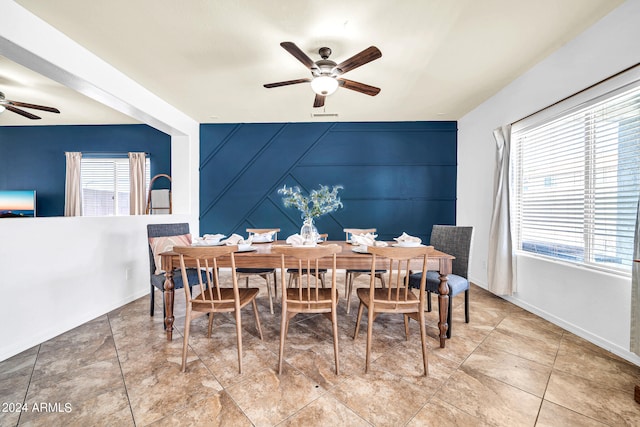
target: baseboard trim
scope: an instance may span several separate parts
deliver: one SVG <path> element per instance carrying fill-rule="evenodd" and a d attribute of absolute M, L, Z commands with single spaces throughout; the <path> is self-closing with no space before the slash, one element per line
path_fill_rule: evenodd
<path fill-rule="evenodd" d="M 576 325 L 566 321 L 539 308 L 517 298 L 513 296 L 498 296 L 509 302 L 550 322 L 590 342 L 595 345 L 620 357 L 640 367 L 640 357 L 630 351 L 599 336 L 593 334 L 583 329 Z M 488 284 L 471 279 L 470 280 L 472 283 L 488 291 Z"/>
<path fill-rule="evenodd" d="M 123 298 L 107 307 L 86 312 L 72 318 L 65 323 L 56 323 L 53 328 L 48 329 L 44 328 L 37 334 L 29 336 L 22 340 L 15 342 L 5 343 L 0 351 L 0 361 L 3 361 L 18 354 L 81 325 L 102 316 L 139 298 L 149 294 L 148 286 L 146 291 L 141 291 Z"/>

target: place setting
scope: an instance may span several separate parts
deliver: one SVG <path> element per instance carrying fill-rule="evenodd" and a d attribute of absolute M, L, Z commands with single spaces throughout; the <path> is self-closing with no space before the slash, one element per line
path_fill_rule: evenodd
<path fill-rule="evenodd" d="M 253 240 L 253 235 L 245 239 L 243 236 L 234 233 L 228 238 L 223 241 L 225 245 L 230 246 L 237 245 L 239 249 L 235 252 L 247 252 L 256 251 L 258 247 L 252 246 Z"/>
<path fill-rule="evenodd" d="M 384 247 L 389 246 L 388 242 L 375 240 L 379 236 L 374 233 L 366 233 L 364 234 L 352 234 L 349 241 L 353 246 L 352 251 L 355 252 L 364 254 L 369 253 L 368 248 L 372 246 L 379 247 Z M 396 247 L 418 247 L 423 246 L 422 241 L 419 237 L 409 235 L 405 231 L 398 237 L 393 238 L 397 242 L 390 245 Z"/>
<path fill-rule="evenodd" d="M 223 234 L 206 234 L 201 237 L 194 237 L 191 246 L 220 246 L 224 245 L 222 240 L 227 236 Z"/>
<path fill-rule="evenodd" d="M 413 247 L 426 246 L 422 244 L 422 240 L 418 237 L 413 236 L 409 235 L 404 231 L 399 237 L 393 239 L 397 242 L 391 245 L 397 247 Z"/>
<path fill-rule="evenodd" d="M 275 239 L 274 238 L 277 232 L 276 230 L 260 233 L 255 233 L 251 235 L 252 239 L 252 243 L 273 243 Z"/>
<path fill-rule="evenodd" d="M 205 234 L 202 238 L 196 237 L 193 239 L 192 246 L 202 247 L 211 246 L 232 246 L 237 245 L 239 249 L 235 252 L 246 252 L 255 251 L 258 249 L 252 245 L 254 237 L 256 236 L 252 235 L 247 238 L 235 233 L 225 239 L 226 235 L 217 233 L 219 234 Z"/>

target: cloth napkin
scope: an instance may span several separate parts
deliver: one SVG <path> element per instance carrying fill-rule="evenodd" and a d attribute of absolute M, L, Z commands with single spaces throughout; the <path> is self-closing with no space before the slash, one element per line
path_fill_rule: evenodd
<path fill-rule="evenodd" d="M 387 242 L 377 241 L 375 240 L 377 235 L 373 233 L 368 233 L 364 234 L 351 235 L 351 241 L 354 245 L 367 246 L 377 246 L 382 247 L 387 246 Z"/>
<path fill-rule="evenodd" d="M 405 232 L 403 232 L 401 236 L 400 236 L 393 239 L 400 243 L 405 242 L 409 242 L 421 244 L 421 239 L 418 237 L 413 236 L 409 235 Z"/>
<path fill-rule="evenodd" d="M 251 245 L 252 241 L 252 236 L 247 239 L 243 238 L 241 235 L 233 233 L 230 237 L 223 241 L 225 243 L 224 244 L 232 246 L 235 245 L 242 245 L 244 244 Z"/>
<path fill-rule="evenodd" d="M 192 246 L 213 246 L 219 244 L 221 238 L 226 236 L 222 234 L 206 234 L 202 237 L 193 237 Z"/>
<path fill-rule="evenodd" d="M 303 246 L 305 241 L 303 237 L 296 233 L 286 238 L 286 243 L 291 245 L 294 246 Z"/>
<path fill-rule="evenodd" d="M 273 237 L 276 232 L 277 231 L 269 231 L 271 232 L 259 233 L 253 234 L 253 239 L 257 242 L 268 242 L 273 240 Z"/>
<path fill-rule="evenodd" d="M 203 240 L 208 241 L 215 241 L 215 242 L 219 241 L 226 236 L 223 234 L 217 233 L 219 234 L 206 234 L 203 236 Z"/>

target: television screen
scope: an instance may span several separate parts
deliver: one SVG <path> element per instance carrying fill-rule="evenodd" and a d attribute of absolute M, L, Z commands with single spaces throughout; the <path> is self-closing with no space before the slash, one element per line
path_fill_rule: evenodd
<path fill-rule="evenodd" d="M 0 218 L 19 217 L 36 217 L 36 194 L 35 190 L 0 190 Z"/>

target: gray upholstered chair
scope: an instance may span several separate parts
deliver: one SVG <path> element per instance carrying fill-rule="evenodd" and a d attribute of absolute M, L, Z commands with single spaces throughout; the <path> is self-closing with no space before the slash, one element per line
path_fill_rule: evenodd
<path fill-rule="evenodd" d="M 159 289 L 162 293 L 163 297 L 163 316 L 166 316 L 164 302 L 164 289 L 165 273 L 156 274 L 157 268 L 152 248 L 150 243 L 149 246 L 150 281 L 150 316 L 154 316 L 154 306 L 155 288 Z M 189 234 L 189 223 L 174 223 L 172 224 L 147 224 L 147 230 L 148 238 L 180 236 Z M 182 277 L 178 268 L 174 269 L 174 289 L 179 289 L 183 287 Z M 196 269 L 188 269 L 189 283 L 198 283 L 198 273 Z"/>
<path fill-rule="evenodd" d="M 447 338 L 451 338 L 452 324 L 452 301 L 455 296 L 464 291 L 465 295 L 465 322 L 469 324 L 469 292 L 468 269 L 473 229 L 471 226 L 460 226 L 434 225 L 432 229 L 430 244 L 436 249 L 451 255 L 455 256 L 452 267 L 452 274 L 447 276 L 447 282 L 449 289 L 448 312 L 447 321 L 448 325 Z M 440 284 L 439 273 L 435 271 L 428 271 L 426 283 L 427 301 L 427 311 L 431 311 L 432 307 L 431 302 L 431 293 L 439 293 L 438 289 Z M 410 275 L 410 286 L 418 288 L 421 277 L 420 273 Z"/>

